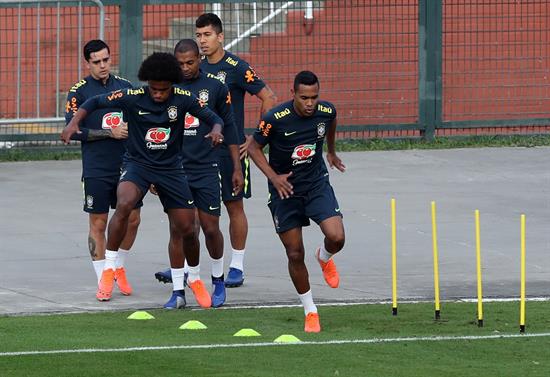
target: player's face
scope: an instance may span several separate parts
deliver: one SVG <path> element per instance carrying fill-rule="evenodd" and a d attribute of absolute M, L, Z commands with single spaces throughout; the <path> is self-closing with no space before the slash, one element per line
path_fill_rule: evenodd
<path fill-rule="evenodd" d="M 175 56 L 179 63 L 182 72 L 185 79 L 187 80 L 195 78 L 199 75 L 200 57 L 192 51 L 182 52 L 176 52 Z"/>
<path fill-rule="evenodd" d="M 149 91 L 150 95 L 154 102 L 160 103 L 165 102 L 169 98 L 172 88 L 172 83 L 169 81 L 162 81 L 148 80 Z"/>
<path fill-rule="evenodd" d="M 106 48 L 99 51 L 91 53 L 90 58 L 87 62 L 87 66 L 90 72 L 91 76 L 97 80 L 101 80 L 105 81 L 109 76 L 111 69 L 111 63 L 110 56 Z"/>
<path fill-rule="evenodd" d="M 317 107 L 319 99 L 319 84 L 317 83 L 313 85 L 308 85 L 300 84 L 297 90 L 291 89 L 291 93 L 293 94 L 293 105 L 295 110 L 300 116 L 304 117 L 308 117 L 313 115 Z"/>
<path fill-rule="evenodd" d="M 222 48 L 224 38 L 223 33 L 217 33 L 211 25 L 209 25 L 204 27 L 196 29 L 196 39 L 199 46 L 203 55 L 207 56 L 211 56 L 215 53 Z"/>

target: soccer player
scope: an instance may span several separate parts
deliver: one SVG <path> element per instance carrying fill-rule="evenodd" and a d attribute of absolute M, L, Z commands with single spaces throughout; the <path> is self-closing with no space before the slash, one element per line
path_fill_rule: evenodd
<path fill-rule="evenodd" d="M 276 104 L 277 99 L 272 91 L 256 74 L 254 70 L 247 62 L 223 48 L 224 38 L 222 22 L 218 16 L 212 13 L 205 13 L 198 17 L 195 24 L 196 28 L 196 38 L 202 53 L 205 57 L 201 64 L 201 69 L 216 76 L 228 86 L 230 92 L 235 121 L 239 138 L 241 163 L 245 181 L 243 189 L 239 194 L 235 193 L 232 186 L 233 162 L 227 152 L 222 150 L 220 161 L 220 171 L 222 179 L 222 199 L 229 215 L 229 231 L 232 248 L 232 254 L 228 272 L 225 282 L 226 287 L 237 287 L 242 285 L 244 281 L 244 257 L 248 228 L 248 224 L 243 204 L 243 198 L 251 197 L 250 172 L 247 149 L 252 137 L 245 137 L 244 130 L 244 97 L 247 92 L 261 100 L 261 114 L 263 114 Z"/>
<path fill-rule="evenodd" d="M 322 154 L 325 135 L 327 140 L 327 160 L 331 168 L 335 167 L 344 173 L 345 166 L 335 152 L 335 136 L 337 123 L 335 107 L 329 102 L 319 100 L 319 82 L 317 76 L 309 71 L 302 71 L 296 75 L 292 91 L 293 99 L 277 106 L 268 112 L 261 120 L 248 149 L 249 155 L 268 179 L 269 199 L 268 203 L 276 230 L 286 250 L 289 273 L 304 308 L 306 332 L 319 332 L 321 328 L 316 306 L 313 301 L 308 272 L 304 259 L 305 253 L 302 235 L 302 227 L 309 225 L 311 219 L 319 225 L 325 239 L 316 251 L 316 258 L 321 267 L 326 283 L 333 288 L 337 288 L 339 284 L 339 275 L 332 257 L 344 247 L 345 238 L 342 216 L 338 203 L 329 181 L 328 173 Z M 261 150 L 269 144 L 269 162 Z"/>
<path fill-rule="evenodd" d="M 93 110 L 82 124 L 81 132 L 74 135 L 72 139 L 81 141 L 82 157 L 82 182 L 84 194 L 83 210 L 89 214 L 89 224 L 88 245 L 98 283 L 105 264 L 105 234 L 108 218 L 109 208 L 116 208 L 116 192 L 120 175 L 127 134 L 127 127 L 123 120 L 122 112 L 116 107 Z M 81 105 L 88 99 L 96 95 L 132 87 L 128 80 L 111 74 L 110 48 L 103 40 L 91 40 L 83 47 L 83 54 L 90 74 L 72 86 L 68 93 L 66 107 L 66 123 L 68 124 Z M 128 295 L 132 294 L 132 288 L 127 279 L 124 266 L 125 259 L 135 240 L 140 220 L 141 201 L 130 214 L 128 226 L 115 262 L 115 279 L 121 294 Z"/>
<path fill-rule="evenodd" d="M 224 120 L 224 143 L 214 149 L 204 135 L 209 132 L 210 127 L 191 115 L 186 116 L 182 151 L 184 167 L 192 194 L 198 211 L 198 216 L 212 264 L 212 307 L 219 307 L 225 302 L 226 296 L 223 269 L 223 237 L 219 225 L 219 218 L 221 211 L 219 161 L 220 148 L 223 153 L 230 156 L 233 163 L 232 186 L 232 192 L 237 195 L 242 188 L 244 179 L 241 169 L 237 134 L 234 123 L 231 105 L 231 98 L 227 87 L 213 75 L 202 72 L 199 67 L 201 59 L 198 46 L 194 40 L 188 39 L 183 39 L 176 44 L 174 54 L 178 61 L 184 78 L 180 85 L 198 97 L 201 102 L 219 115 Z"/>
<path fill-rule="evenodd" d="M 151 185 L 155 185 L 164 210 L 168 216 L 170 229 L 169 252 L 173 281 L 173 292 L 165 308 L 179 308 L 185 306 L 183 274 L 184 254 L 189 264 L 188 283 L 200 307 L 211 307 L 211 298 L 200 277 L 198 238 L 194 230 L 195 216 L 194 200 L 191 194 L 182 165 L 181 148 L 183 136 L 185 114 L 189 113 L 211 125 L 211 131 L 205 135 L 215 146 L 223 142 L 223 122 L 214 112 L 203 106 L 191 92 L 174 86 L 183 78 L 177 59 L 170 53 L 154 53 L 143 61 L 137 77 L 148 84 L 140 88 L 123 90 L 91 98 L 80 107 L 61 135 L 64 141 L 68 142 L 72 134 L 79 132 L 78 124 L 97 108 L 114 107 L 121 108 L 129 122 L 126 161 L 117 192 L 117 206 L 108 226 L 106 261 L 96 296 L 99 301 L 110 301 L 114 280 L 114 262 L 125 232 L 130 213 L 138 201 L 142 199 Z"/>

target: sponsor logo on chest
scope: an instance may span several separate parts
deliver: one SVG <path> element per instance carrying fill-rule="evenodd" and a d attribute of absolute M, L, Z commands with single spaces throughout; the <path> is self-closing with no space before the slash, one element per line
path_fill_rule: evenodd
<path fill-rule="evenodd" d="M 292 165 L 294 166 L 299 165 L 305 163 L 312 163 L 312 158 L 316 153 L 316 144 L 303 144 L 294 148 L 294 150 L 291 156 L 293 160 Z"/>
<path fill-rule="evenodd" d="M 170 137 L 170 128 L 152 128 L 147 131 L 145 138 L 146 143 L 146 147 L 151 150 L 167 149 L 167 142 Z"/>

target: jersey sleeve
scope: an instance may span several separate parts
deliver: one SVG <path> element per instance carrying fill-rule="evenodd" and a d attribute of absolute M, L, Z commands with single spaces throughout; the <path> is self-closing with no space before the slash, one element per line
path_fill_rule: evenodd
<path fill-rule="evenodd" d="M 249 64 L 244 61 L 240 61 L 237 67 L 237 71 L 238 83 L 241 88 L 252 95 L 255 95 L 261 91 L 266 85 L 258 76 L 254 70 Z"/>
<path fill-rule="evenodd" d="M 191 94 L 190 96 L 183 97 L 186 99 L 188 108 L 187 112 L 203 121 L 211 126 L 217 123 L 224 127 L 224 121 L 215 113 L 206 106 L 203 105 L 195 95 Z"/>
<path fill-rule="evenodd" d="M 70 90 L 67 96 L 67 100 L 65 108 L 66 111 L 65 116 L 65 121 L 67 125 L 72 119 L 74 115 L 85 101 L 83 95 L 76 90 Z M 71 140 L 77 140 L 83 142 L 87 141 L 89 129 L 85 128 L 81 128 L 81 132 L 75 134 L 71 136 Z"/>
<path fill-rule="evenodd" d="M 263 146 L 267 145 L 270 141 L 274 132 L 273 125 L 273 119 L 267 115 L 262 117 L 260 121 L 256 130 L 253 135 L 254 140 L 259 144 Z"/>
<path fill-rule="evenodd" d="M 224 125 L 223 133 L 225 140 L 225 144 L 229 145 L 234 144 L 240 144 L 236 127 L 234 120 L 233 111 L 231 104 L 231 97 L 228 88 L 225 84 L 221 84 L 218 93 L 218 97 L 216 100 L 216 107 L 215 112 L 223 119 Z"/>

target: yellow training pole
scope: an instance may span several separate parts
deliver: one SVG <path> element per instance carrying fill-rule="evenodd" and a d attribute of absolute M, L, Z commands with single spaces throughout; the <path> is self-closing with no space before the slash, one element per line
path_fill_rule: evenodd
<path fill-rule="evenodd" d="M 396 225 L 395 204 L 395 200 L 393 197 L 391 200 L 391 241 L 392 251 L 391 249 L 392 255 L 392 314 L 397 316 L 397 278 L 396 255 Z"/>
<path fill-rule="evenodd" d="M 521 216 L 521 275 L 520 306 L 520 332 L 523 333 L 525 332 L 525 216 L 523 213 Z"/>
<path fill-rule="evenodd" d="M 480 225 L 479 210 L 475 209 L 475 223 L 476 245 L 476 254 L 477 276 L 477 290 L 478 302 L 477 306 L 478 326 L 483 328 L 483 317 L 482 294 L 482 286 L 481 263 L 480 238 Z"/>
<path fill-rule="evenodd" d="M 432 226 L 432 230 L 433 252 L 434 283 L 435 297 L 435 320 L 440 319 L 440 309 L 439 286 L 438 258 L 437 236 L 436 217 L 436 208 L 435 201 L 431 201 Z"/>

